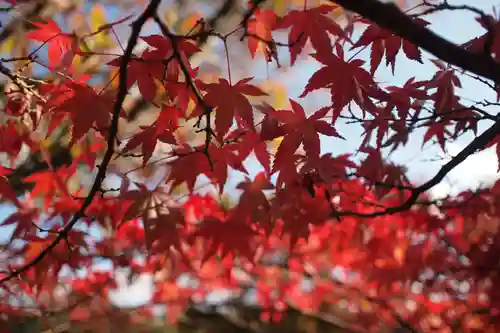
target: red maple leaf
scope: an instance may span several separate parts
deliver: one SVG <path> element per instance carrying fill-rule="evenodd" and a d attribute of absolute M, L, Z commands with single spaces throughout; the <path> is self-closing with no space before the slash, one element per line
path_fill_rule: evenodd
<path fill-rule="evenodd" d="M 0 223 L 1 226 L 15 225 L 15 228 L 12 234 L 11 238 L 24 238 L 25 234 L 29 234 L 35 229 L 34 222 L 39 218 L 41 213 L 39 209 L 33 208 L 24 207 L 19 209 L 8 216 Z"/>
<path fill-rule="evenodd" d="M 28 133 L 19 133 L 20 131 L 18 130 L 20 127 L 18 122 L 14 120 L 7 120 L 6 124 L 0 126 L 0 152 L 6 153 L 11 157 L 16 158 L 19 154 L 24 143 L 29 143 L 29 137 Z"/>
<path fill-rule="evenodd" d="M 219 185 L 219 191 L 222 192 L 227 179 L 229 167 L 246 174 L 247 172 L 243 165 L 242 158 L 239 153 L 239 145 L 235 144 L 227 144 L 222 147 L 218 147 L 214 145 L 209 145 L 208 153 L 211 159 L 213 164 L 213 168 L 212 177 L 215 182 Z"/>
<path fill-rule="evenodd" d="M 127 143 L 123 149 L 124 153 L 129 151 L 141 145 L 143 157 L 143 164 L 145 165 L 151 157 L 155 149 L 158 140 L 164 143 L 176 144 L 176 140 L 173 133 L 178 127 L 179 110 L 174 107 L 164 105 L 158 118 L 151 126 L 140 126 L 142 131 L 134 135 Z"/>
<path fill-rule="evenodd" d="M 332 125 L 322 119 L 330 109 L 324 108 L 307 117 L 304 110 L 300 104 L 290 99 L 292 110 L 279 110 L 274 115 L 278 120 L 284 124 L 284 129 L 287 133 L 279 146 L 274 165 L 274 170 L 287 161 L 289 156 L 295 153 L 300 144 L 303 143 L 304 149 L 308 158 L 313 159 L 318 159 L 320 152 L 320 141 L 319 134 L 341 138 L 343 138 Z"/>
<path fill-rule="evenodd" d="M 251 238 L 257 234 L 243 219 L 233 216 L 232 218 L 222 219 L 211 217 L 206 218 L 201 225 L 200 229 L 194 233 L 192 237 L 200 237 L 208 241 L 208 245 L 209 247 L 204 256 L 201 262 L 205 262 L 220 251 L 221 258 L 223 258 L 231 254 L 238 254 L 246 258 L 251 261 L 253 261 L 255 250 L 251 245 Z"/>
<path fill-rule="evenodd" d="M 249 156 L 252 151 L 259 162 L 263 167 L 266 173 L 270 174 L 270 155 L 267 146 L 266 142 L 260 139 L 259 133 L 252 131 L 246 131 L 246 133 L 241 136 L 241 141 L 239 141 L 240 153 L 242 157 L 242 160 Z"/>
<path fill-rule="evenodd" d="M 465 49 L 474 52 L 480 53 L 484 52 L 486 47 L 486 43 L 491 43 L 491 56 L 498 62 L 500 58 L 499 56 L 500 46 L 500 38 L 498 38 L 500 30 L 500 21 L 496 18 L 490 15 L 476 17 L 476 21 L 483 27 L 486 32 L 480 36 L 472 39 L 462 45 Z M 490 29 L 492 36 L 492 40 L 489 40 L 490 36 Z"/>
<path fill-rule="evenodd" d="M 385 52 L 386 60 L 386 65 L 390 65 L 394 74 L 396 57 L 401 47 L 407 58 L 422 63 L 421 57 L 421 53 L 417 46 L 395 34 L 382 28 L 375 24 L 370 24 L 358 40 L 352 47 L 352 49 L 366 46 L 371 44 L 371 74 L 375 73 Z M 429 24 L 429 22 L 419 18 L 414 21 L 420 25 L 425 26 Z"/>
<path fill-rule="evenodd" d="M 166 80 L 176 82 L 179 76 L 180 70 L 178 59 L 174 55 L 174 49 L 171 40 L 161 35 L 152 35 L 141 38 L 148 44 L 155 49 L 146 49 L 139 58 L 134 58 L 129 61 L 128 65 L 127 88 L 130 88 L 133 84 L 137 82 L 139 90 L 144 98 L 149 101 L 154 100 L 157 90 L 155 80 L 162 81 Z M 199 51 L 198 47 L 190 41 L 186 40 L 179 40 L 176 46 L 181 58 L 194 78 L 195 71 L 190 68 L 188 60 L 190 56 Z M 107 65 L 116 66 L 120 66 L 121 57 L 110 61 Z"/>
<path fill-rule="evenodd" d="M 185 65 L 188 66 L 188 69 L 192 70 L 189 65 L 189 58 L 200 51 L 199 47 L 194 43 L 188 39 L 181 39 L 175 40 L 175 49 L 173 43 L 171 39 L 161 35 L 151 35 L 146 37 L 142 37 L 143 40 L 151 46 L 155 48 L 149 55 L 149 58 L 154 59 L 165 59 L 169 60 L 167 64 L 166 75 L 167 80 L 177 80 L 180 72 L 179 59 L 174 56 L 176 48 L 180 57 Z M 165 73 L 153 73 L 162 75 L 157 78 L 162 79 Z"/>
<path fill-rule="evenodd" d="M 461 82 L 454 71 L 452 70 L 443 69 L 438 71 L 431 80 L 427 84 L 428 89 L 436 88 L 435 93 L 430 96 L 434 103 L 434 109 L 437 114 L 449 113 L 453 110 L 461 106 L 459 102 L 459 97 L 455 93 L 456 88 L 462 88 Z"/>
<path fill-rule="evenodd" d="M 316 53 L 311 56 L 324 65 L 326 65 L 312 75 L 300 97 L 304 97 L 313 91 L 323 88 L 330 88 L 333 112 L 332 123 L 335 123 L 344 107 L 354 100 L 360 106 L 363 111 L 368 111 L 372 113 L 377 109 L 370 98 L 375 92 L 379 90 L 371 75 L 363 68 L 364 60 L 356 59 L 344 61 L 344 52 L 341 46 L 337 44 L 336 47 L 337 55 L 331 52 L 325 53 Z"/>
<path fill-rule="evenodd" d="M 199 175 L 204 174 L 210 178 L 212 171 L 211 166 L 207 157 L 204 153 L 196 151 L 195 152 L 179 153 L 179 157 L 173 161 L 169 163 L 171 167 L 171 170 L 166 182 L 172 181 L 172 185 L 173 187 L 186 181 L 189 191 L 193 191 L 195 183 Z"/>
<path fill-rule="evenodd" d="M 279 125 L 278 119 L 273 116 L 276 111 L 273 107 L 266 103 L 262 105 L 257 105 L 256 108 L 264 114 L 264 118 L 261 123 L 260 140 L 264 141 L 273 140 L 286 134 L 283 127 Z"/>
<path fill-rule="evenodd" d="M 257 87 L 247 83 L 254 78 L 246 78 L 239 81 L 232 86 L 226 79 L 220 78 L 218 83 L 201 84 L 201 88 L 206 92 L 204 99 L 209 105 L 216 109 L 216 114 L 215 123 L 217 136 L 221 141 L 232 125 L 235 115 L 239 116 L 250 128 L 254 127 L 253 107 L 245 96 L 263 96 L 267 94 Z"/>
<path fill-rule="evenodd" d="M 182 233 L 185 223 L 185 217 L 180 209 L 169 209 L 168 214 L 162 214 L 155 218 L 148 219 L 144 226 L 147 246 L 150 251 L 157 253 L 168 253 L 173 246 L 178 252 L 183 253 L 181 245 Z"/>
<path fill-rule="evenodd" d="M 165 67 L 162 63 L 163 58 L 153 58 L 154 52 L 150 50 L 145 50 L 140 58 L 136 59 L 131 59 L 128 64 L 127 75 L 127 89 L 129 89 L 136 83 L 141 94 L 146 100 L 150 101 L 154 100 L 157 91 L 157 87 L 154 79 L 157 78 L 164 73 Z M 108 65 L 120 67 L 121 58 L 118 58 L 108 63 Z"/>
<path fill-rule="evenodd" d="M 274 189 L 274 187 L 268 179 L 268 173 L 259 172 L 253 181 L 248 180 L 239 184 L 237 188 L 243 191 L 236 209 L 243 210 L 237 214 L 242 217 L 246 215 L 250 216 L 251 220 L 257 223 L 264 228 L 265 232 L 269 233 L 272 227 L 270 212 L 271 204 L 263 191 Z"/>
<path fill-rule="evenodd" d="M 436 137 L 437 140 L 439 144 L 443 151 L 445 151 L 446 137 L 450 135 L 449 130 L 445 127 L 449 126 L 449 121 L 440 121 L 440 122 L 429 124 L 429 125 L 425 134 L 424 135 L 422 146 L 434 137 Z"/>
<path fill-rule="evenodd" d="M 53 88 L 50 94 L 51 97 L 45 105 L 45 109 L 53 114 L 49 128 L 49 132 L 58 127 L 63 119 L 67 116 L 72 120 L 72 137 L 70 145 L 80 139 L 92 129 L 96 129 L 101 132 L 106 132 L 110 122 L 114 104 L 114 96 L 107 94 L 99 94 L 91 87 L 85 83 L 82 83 L 70 81 L 62 85 L 58 86 L 47 87 L 47 90 Z M 121 116 L 126 116 L 122 111 Z"/>
<path fill-rule="evenodd" d="M 323 5 L 318 7 L 302 11 L 292 10 L 283 18 L 282 22 L 277 25 L 276 29 L 283 29 L 292 27 L 289 33 L 288 41 L 291 46 L 289 47 L 291 58 L 291 64 L 294 64 L 298 56 L 303 49 L 308 39 L 317 53 L 327 53 L 332 51 L 332 46 L 330 34 L 336 37 L 348 38 L 341 27 L 330 18 L 324 16 L 336 8 L 335 6 Z"/>
<path fill-rule="evenodd" d="M 45 19 L 46 23 L 34 22 L 31 23 L 37 27 L 37 29 L 26 34 L 25 38 L 34 40 L 48 44 L 48 49 L 49 69 L 55 69 L 61 65 L 65 66 L 71 64 L 75 53 L 75 40 L 74 36 L 66 33 L 63 33 L 55 21 L 49 18 Z"/>
<path fill-rule="evenodd" d="M 38 172 L 25 178 L 24 181 L 28 183 L 34 183 L 35 187 L 31 192 L 31 196 L 42 196 L 45 200 L 45 207 L 47 208 L 52 201 L 56 198 L 58 193 L 62 193 L 69 197 L 66 185 L 69 180 L 74 174 L 78 165 L 74 164 L 68 167 L 63 166 L 54 171 L 51 170 Z"/>

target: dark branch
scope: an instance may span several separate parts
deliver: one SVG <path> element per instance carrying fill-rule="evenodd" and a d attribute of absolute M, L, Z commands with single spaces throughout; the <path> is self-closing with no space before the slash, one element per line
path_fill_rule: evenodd
<path fill-rule="evenodd" d="M 459 46 L 439 36 L 427 28 L 419 24 L 400 10 L 393 4 L 388 3 L 386 4 L 376 0 L 332 0 L 330 1 L 358 14 L 382 27 L 407 40 L 438 58 L 446 62 L 478 75 L 490 79 L 500 86 L 500 65 L 489 56 L 482 53 L 472 53 L 465 50 Z"/>

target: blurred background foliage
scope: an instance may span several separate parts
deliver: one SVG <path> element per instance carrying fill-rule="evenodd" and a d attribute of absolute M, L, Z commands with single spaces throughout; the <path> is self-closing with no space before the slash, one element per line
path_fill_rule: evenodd
<path fill-rule="evenodd" d="M 351 319 L 348 311 L 333 310 L 323 316 L 303 313 L 293 308 L 289 308 L 285 312 L 273 314 L 266 316 L 256 307 L 241 304 L 235 304 L 219 306 L 206 306 L 193 304 L 181 315 L 176 323 L 171 323 L 164 317 L 151 317 L 144 308 L 121 308 L 101 300 L 94 299 L 90 301 L 80 302 L 70 310 L 61 310 L 41 316 L 25 315 L 12 316 L 0 322 L 3 327 L 8 328 L 7 332 L 24 333 L 217 333 L 221 332 L 230 333 L 271 333 L 275 332 L 292 333 L 353 333 L 358 332 L 355 328 L 354 317 Z M 391 328 L 381 326 L 380 332 L 391 332 Z"/>

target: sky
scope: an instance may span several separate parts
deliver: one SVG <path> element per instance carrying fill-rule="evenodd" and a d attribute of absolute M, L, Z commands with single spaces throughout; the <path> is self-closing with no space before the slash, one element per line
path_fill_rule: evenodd
<path fill-rule="evenodd" d="M 431 193 L 436 196 L 444 196 L 450 193 L 455 193 L 467 188 L 475 188 L 483 184 L 491 182 L 498 178 L 498 164 L 495 151 L 490 149 L 474 155 L 470 157 L 451 172 L 442 183 L 432 189 Z M 416 184 L 421 183 L 432 177 L 447 160 L 446 157 L 455 155 L 468 143 L 471 137 L 464 137 L 450 145 L 446 154 L 440 151 L 438 147 L 426 147 L 422 152 L 421 145 L 421 135 L 414 135 L 419 138 L 411 140 L 405 148 L 395 154 L 392 158 L 408 167 L 410 177 Z M 437 33 L 445 36 L 453 42 L 460 43 L 467 41 L 483 32 L 472 16 L 466 12 L 454 12 L 441 13 L 433 16 L 431 29 Z M 394 77 L 388 68 L 381 66 L 377 73 L 378 79 L 393 84 L 403 83 L 411 76 L 423 79 L 432 77 L 435 71 L 435 67 L 428 63 L 422 65 L 409 60 L 403 57 L 398 57 Z M 131 286 L 127 286 L 125 274 L 118 274 L 120 289 L 112 294 L 112 299 L 118 304 L 124 306 L 133 306 L 147 302 L 152 292 L 152 278 L 144 275 Z M 291 79 L 283 80 L 291 97 L 296 98 L 300 95 L 308 79 L 319 67 L 315 62 L 307 60 L 297 64 L 294 72 L 287 74 Z M 321 151 L 338 153 L 354 151 L 359 143 L 360 131 L 351 126 L 340 125 L 338 130 L 348 140 L 342 141 L 322 138 Z M 462 77 L 463 88 L 460 95 L 478 99 L 488 98 L 495 99 L 490 90 L 475 81 Z M 469 4 L 490 12 L 493 5 L 500 5 L 500 0 L 453 1 L 449 0 L 450 4 Z M 328 104 L 329 96 L 323 93 L 318 93 L 306 99 L 307 106 L 318 108 Z M 2 207 L 0 211 L 0 219 L 9 215 L 13 211 L 8 207 Z M 258 171 L 253 161 L 246 164 L 250 172 L 254 174 Z M 241 180 L 241 175 L 233 174 L 231 182 L 235 184 Z M 364 59 L 368 58 L 365 53 Z"/>

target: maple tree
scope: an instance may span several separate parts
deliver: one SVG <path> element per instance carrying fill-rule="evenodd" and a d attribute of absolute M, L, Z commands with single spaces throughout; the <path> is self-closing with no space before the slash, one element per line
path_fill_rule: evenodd
<path fill-rule="evenodd" d="M 0 35 L 4 57 L 0 59 L 0 72 L 5 78 L 0 130 L 0 150 L 3 154 L 0 176 L 0 194 L 7 212 L 0 226 L 9 233 L 1 252 L 0 303 L 2 315 L 13 316 L 34 311 L 40 315 L 56 311 L 62 287 L 71 289 L 71 300 L 86 297 L 107 305 L 119 271 L 126 269 L 130 281 L 146 273 L 154 277 L 153 298 L 139 309 L 144 317 L 160 307 L 170 322 L 214 291 L 224 289 L 238 300 L 254 290 L 262 321 L 279 322 L 290 309 L 320 317 L 341 314 L 350 331 L 373 332 L 389 327 L 414 332 L 494 332 L 500 329 L 499 265 L 495 255 L 500 248 L 499 182 L 436 199 L 431 190 L 468 157 L 493 147 L 500 158 L 500 122 L 494 108 L 498 107 L 500 79 L 498 17 L 480 8 L 438 0 L 383 2 L 376 0 L 243 0 L 170 2 L 162 0 L 110 2 L 97 6 L 55 1 L 5 1 L 5 12 L 15 13 Z M 391 154 L 409 146 L 409 140 L 420 140 L 419 155 L 430 145 L 445 153 L 454 143 L 464 139 L 469 143 L 423 182 L 412 181 L 407 167 L 391 158 Z M 459 44 L 453 42 L 433 31 L 433 14 L 465 12 L 472 14 L 484 33 Z M 70 319 L 83 322 L 103 309 L 70 303 Z M 395 75 L 404 61 L 432 69 L 428 78 L 416 69 L 399 85 Z M 472 81 L 490 94 L 471 99 L 461 96 L 465 80 Z M 304 81 L 297 94 L 281 88 L 292 81 Z M 321 93 L 328 98 L 324 104 L 310 103 L 310 97 Z M 107 5 L 116 9 L 113 19 L 106 18 Z M 302 74 L 312 62 L 316 67 L 311 74 Z M 188 276 L 197 286 L 178 282 Z M 353 151 L 338 151 L 351 144 Z"/>

